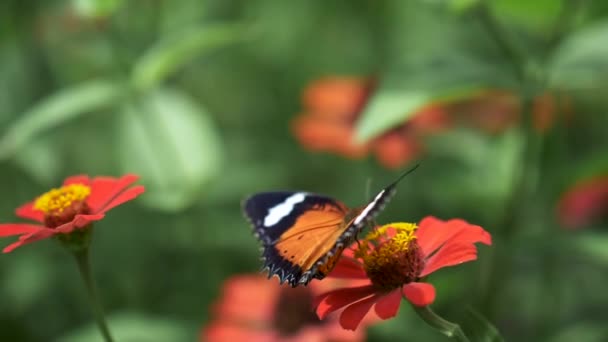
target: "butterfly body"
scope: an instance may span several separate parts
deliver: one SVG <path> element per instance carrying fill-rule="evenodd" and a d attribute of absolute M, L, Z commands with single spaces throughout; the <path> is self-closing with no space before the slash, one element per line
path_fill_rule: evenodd
<path fill-rule="evenodd" d="M 287 282 L 293 287 L 300 285 L 306 285 L 313 279 L 323 279 L 334 267 L 343 250 L 351 244 L 362 229 L 375 218 L 395 192 L 397 183 L 405 174 L 396 181 L 376 194 L 376 196 L 364 206 L 350 209 L 341 202 L 330 197 L 304 192 L 264 192 L 255 194 L 244 201 L 243 211 L 254 227 L 254 234 L 262 244 L 263 268 L 267 270 L 269 277 L 277 275 L 281 283 Z"/>

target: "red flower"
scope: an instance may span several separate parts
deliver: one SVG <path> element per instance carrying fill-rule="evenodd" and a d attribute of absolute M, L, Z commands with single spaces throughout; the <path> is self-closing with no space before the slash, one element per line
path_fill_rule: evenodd
<path fill-rule="evenodd" d="M 560 221 L 564 226 L 571 228 L 578 228 L 588 224 L 606 212 L 608 205 L 608 175 L 603 175 L 580 181 L 576 184 L 563 195 L 558 204 L 557 208 Z"/>
<path fill-rule="evenodd" d="M 76 230 L 84 228 L 93 222 L 103 219 L 106 212 L 115 207 L 133 199 L 144 192 L 144 186 L 128 187 L 137 180 L 138 176 L 128 174 L 118 179 L 107 177 L 98 177 L 91 179 L 85 175 L 72 176 L 65 180 L 62 187 L 53 189 L 37 198 L 33 201 L 25 204 L 16 210 L 16 215 L 22 218 L 36 221 L 40 224 L 21 223 L 7 224 L 0 224 L 0 237 L 20 235 L 18 241 L 4 248 L 3 252 L 8 253 L 20 246 L 61 234 L 70 234 Z"/>
<path fill-rule="evenodd" d="M 448 113 L 441 107 L 437 106 L 429 106 L 421 110 L 407 122 L 391 130 L 376 138 L 372 143 L 374 151 L 379 162 L 387 168 L 394 169 L 398 169 L 419 156 L 424 151 L 423 138 L 428 135 L 440 132 L 451 126 L 452 123 Z"/>
<path fill-rule="evenodd" d="M 279 285 L 275 279 L 268 280 L 264 276 L 256 274 L 234 276 L 225 282 L 222 296 L 212 308 L 213 320 L 201 331 L 200 340 L 211 342 L 253 341 L 268 342 L 293 341 L 312 342 L 335 341 L 361 341 L 365 340 L 364 331 L 352 332 L 343 330 L 334 316 L 324 321 L 319 320 L 315 314 L 312 305 L 314 296 L 326 291 L 327 282 L 314 282 L 305 287 L 293 288 Z"/>
<path fill-rule="evenodd" d="M 521 107 L 520 99 L 515 95 L 507 92 L 495 91 L 488 91 L 473 98 L 462 101 L 453 105 L 454 112 L 461 112 L 466 122 L 476 128 L 492 134 L 499 134 L 514 126 L 522 120 Z M 551 129 L 556 118 L 557 106 L 556 99 L 554 95 L 550 93 L 544 93 L 534 98 L 531 110 L 533 126 L 538 133 L 544 133 Z"/>
<path fill-rule="evenodd" d="M 365 285 L 334 290 L 320 296 L 315 300 L 318 304 L 316 311 L 319 318 L 323 319 L 332 312 L 345 308 L 340 315 L 340 324 L 344 329 L 355 330 L 373 306 L 377 315 L 382 319 L 394 317 L 397 313 L 402 296 L 416 306 L 426 306 L 434 302 L 435 296 L 435 289 L 433 285 L 422 281 L 426 276 L 441 268 L 460 264 L 477 258 L 476 242 L 491 245 L 491 235 L 482 228 L 459 219 L 444 221 L 431 217 L 425 217 L 418 226 L 407 223 L 395 223 L 380 227 L 371 232 L 360 245 L 353 243 L 352 249 L 346 250 L 330 276 L 339 278 L 368 280 Z"/>
<path fill-rule="evenodd" d="M 304 147 L 312 150 L 334 152 L 350 158 L 363 158 L 368 152 L 370 147 L 366 144 L 355 144 L 354 139 L 354 126 L 357 116 L 367 100 L 372 87 L 372 82 L 363 78 L 335 77 L 330 77 L 316 80 L 305 89 L 302 101 L 307 112 L 294 119 L 292 126 L 294 134 Z"/>
<path fill-rule="evenodd" d="M 350 77 L 330 77 L 317 80 L 312 83 L 303 91 L 303 103 L 306 112 L 293 119 L 292 126 L 293 133 L 303 146 L 309 150 L 331 152 L 355 159 L 363 158 L 373 151 L 381 164 L 388 168 L 399 168 L 418 156 L 422 150 L 421 139 L 426 134 L 435 132 L 442 129 L 450 123 L 449 116 L 440 106 L 430 106 L 420 110 L 412 119 L 405 123 L 397 126 L 369 142 L 362 144 L 357 144 L 354 139 L 355 135 L 355 125 L 361 112 L 374 88 L 374 81 L 370 79 Z"/>

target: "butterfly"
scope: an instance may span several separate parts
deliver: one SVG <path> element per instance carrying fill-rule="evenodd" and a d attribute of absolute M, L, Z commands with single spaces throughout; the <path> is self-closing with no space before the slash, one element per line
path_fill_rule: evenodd
<path fill-rule="evenodd" d="M 277 275 L 281 284 L 286 282 L 292 286 L 307 285 L 313 278 L 322 279 L 333 269 L 343 250 L 356 240 L 357 234 L 378 215 L 396 191 L 397 184 L 408 174 L 415 170 L 417 165 L 401 175 L 395 181 L 380 191 L 366 205 L 350 209 L 341 202 L 330 197 L 304 192 L 264 192 L 255 194 L 246 199 L 243 204 L 243 212 L 253 226 L 254 234 L 262 244 L 263 269 L 268 271 L 268 278 Z"/>

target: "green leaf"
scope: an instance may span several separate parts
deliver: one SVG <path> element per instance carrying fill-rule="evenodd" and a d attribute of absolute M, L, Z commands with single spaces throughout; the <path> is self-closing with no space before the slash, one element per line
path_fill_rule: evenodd
<path fill-rule="evenodd" d="M 608 234 L 599 233 L 591 232 L 586 233 L 575 236 L 573 240 L 574 244 L 578 249 L 581 254 L 588 256 L 590 260 L 595 260 L 600 262 L 604 264 L 608 264 Z"/>
<path fill-rule="evenodd" d="M 73 6 L 77 14 L 78 14 L 84 17 L 96 18 L 100 18 L 108 16 L 114 13 L 122 4 L 124 0 L 73 0 Z"/>
<path fill-rule="evenodd" d="M 482 314 L 471 308 L 469 308 L 463 324 L 463 328 L 467 336 L 471 342 L 501 342 L 505 340 L 500 334 L 496 327 L 489 321 Z"/>
<path fill-rule="evenodd" d="M 504 204 L 510 194 L 515 183 L 523 145 L 523 136 L 521 131 L 514 129 L 494 137 L 482 135 L 475 131 L 462 129 L 457 129 L 427 139 L 428 155 L 424 163 L 428 168 L 425 177 L 420 184 L 427 189 L 425 196 L 429 196 L 431 201 L 443 208 L 451 208 L 455 214 L 459 212 L 474 211 L 479 208 L 479 203 L 484 203 L 483 215 L 487 215 L 487 219 L 501 214 L 504 209 Z M 446 167 L 450 168 L 450 172 L 445 172 Z"/>
<path fill-rule="evenodd" d="M 369 140 L 398 125 L 405 123 L 424 107 L 434 102 L 446 102 L 461 98 L 466 98 L 490 86 L 503 87 L 507 84 L 497 84 L 499 70 L 492 66 L 485 65 L 474 59 L 464 56 L 453 55 L 448 57 L 431 60 L 425 65 L 418 65 L 402 70 L 392 70 L 383 80 L 364 110 L 356 125 L 356 140 L 361 143 Z"/>
<path fill-rule="evenodd" d="M 60 152 L 60 146 L 55 139 L 47 136 L 42 137 L 42 138 L 30 141 L 21 148 L 19 153 L 14 156 L 14 161 L 33 178 L 41 184 L 50 184 L 54 181 L 59 178 L 61 173 L 63 164 Z"/>
<path fill-rule="evenodd" d="M 450 9 L 457 13 L 462 13 L 474 7 L 478 4 L 480 0 L 449 0 L 449 5 Z"/>
<path fill-rule="evenodd" d="M 602 44 L 602 42 L 608 41 L 608 21 L 605 20 L 580 30 L 567 37 L 557 48 L 550 61 L 549 78 L 550 85 L 555 88 L 572 89 L 591 88 L 597 85 L 605 79 L 608 71 L 608 44 Z"/>
<path fill-rule="evenodd" d="M 115 314 L 108 317 L 108 322 L 112 335 L 116 341 L 133 342 L 141 341 L 154 342 L 179 341 L 188 341 L 195 340 L 196 335 L 196 331 L 188 325 L 181 321 L 164 318 L 159 318 L 147 316 L 140 313 L 132 312 L 124 312 L 119 314 Z M 97 328 L 93 323 L 89 324 L 66 335 L 58 340 L 62 342 L 101 342 L 103 341 Z"/>
<path fill-rule="evenodd" d="M 546 30 L 555 24 L 555 19 L 558 17 L 563 5 L 561 0 L 537 0 L 533 1 L 525 0 L 494 0 L 488 2 L 493 9 L 493 12 L 496 13 L 517 25 L 524 26 L 529 30 Z"/>
<path fill-rule="evenodd" d="M 207 54 L 243 38 L 244 37 L 242 26 L 235 24 L 217 24 L 198 27 L 188 30 L 180 34 L 162 40 L 143 55 L 134 67 L 131 77 L 133 85 L 138 89 L 142 90 L 149 89 L 157 85 L 195 58 Z"/>
<path fill-rule="evenodd" d="M 64 89 L 44 99 L 24 113 L 6 130 L 5 134 L 0 140 L 0 160 L 10 157 L 20 148 L 38 134 L 56 127 L 77 117 L 114 104 L 123 96 L 124 89 L 120 83 L 102 80 L 97 80 L 81 84 L 70 88 Z"/>
<path fill-rule="evenodd" d="M 10 309 L 13 313 L 22 313 L 27 312 L 40 303 L 41 299 L 47 297 L 53 290 L 47 285 L 53 283 L 54 271 L 54 265 L 52 260 L 40 253 L 34 254 L 28 254 L 24 253 L 17 256 L 8 262 L 2 265 L 3 280 L 0 287 L 3 297 L 3 306 Z M 36 272 L 31 271 L 36 268 Z"/>
<path fill-rule="evenodd" d="M 220 169 L 223 146 L 211 118 L 204 109 L 184 94 L 171 89 L 161 89 L 147 94 L 138 103 L 126 105 L 118 119 L 118 157 L 123 171 L 139 174 L 147 188 L 142 200 L 146 205 L 166 211 L 178 211 L 192 204 L 205 190 L 203 186 L 215 177 Z"/>
<path fill-rule="evenodd" d="M 608 329 L 606 326 L 605 322 L 590 322 L 581 321 L 569 325 L 560 330 L 555 336 L 549 339 L 550 342 L 559 342 L 582 341 L 603 341 L 608 335 Z"/>

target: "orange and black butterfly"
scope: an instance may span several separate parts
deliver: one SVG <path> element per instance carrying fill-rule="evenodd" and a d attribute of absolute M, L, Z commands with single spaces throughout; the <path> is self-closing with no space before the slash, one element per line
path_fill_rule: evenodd
<path fill-rule="evenodd" d="M 332 270 L 344 249 L 354 242 L 358 233 L 379 213 L 394 194 L 399 181 L 417 167 L 417 166 L 401 175 L 398 179 L 382 190 L 364 206 L 350 209 L 341 202 L 329 197 L 305 192 L 266 192 L 254 194 L 244 201 L 244 213 L 253 225 L 256 237 L 261 241 L 263 248 L 264 269 L 268 269 L 268 276 L 277 275 L 281 283 L 287 282 L 293 287 L 300 285 L 307 285 L 313 278 L 322 279 Z"/>

